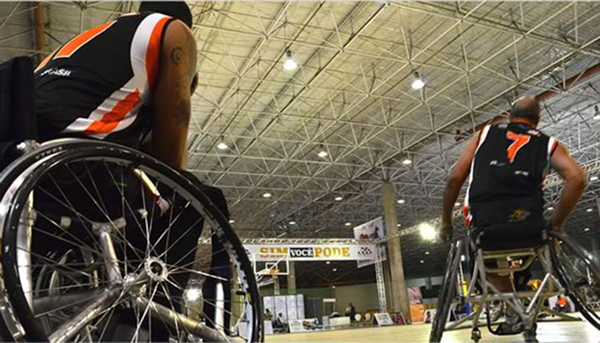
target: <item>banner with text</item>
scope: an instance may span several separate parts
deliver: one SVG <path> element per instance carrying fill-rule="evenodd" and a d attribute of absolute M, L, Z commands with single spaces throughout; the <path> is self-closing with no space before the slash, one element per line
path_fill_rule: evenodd
<path fill-rule="evenodd" d="M 372 260 L 376 258 L 376 248 L 374 244 L 350 244 L 346 245 L 308 244 L 289 244 L 275 245 L 267 244 L 263 245 L 259 244 L 246 244 L 244 246 L 250 258 L 254 258 L 258 261 L 275 261 L 281 259 L 281 255 L 287 255 L 290 261 L 339 260 Z"/>
<path fill-rule="evenodd" d="M 361 225 L 354 227 L 354 235 L 355 239 L 368 239 L 372 240 L 377 239 L 382 239 L 386 236 L 385 224 L 382 216 Z M 379 259 L 384 262 L 387 258 L 387 255 L 385 246 L 382 243 L 379 247 Z M 362 260 L 357 262 L 357 267 L 360 268 L 371 265 L 375 263 L 376 259 L 375 258 L 371 260 Z"/>

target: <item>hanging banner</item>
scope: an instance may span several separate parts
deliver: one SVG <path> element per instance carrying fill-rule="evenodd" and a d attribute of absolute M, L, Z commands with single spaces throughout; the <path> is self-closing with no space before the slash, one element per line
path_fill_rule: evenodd
<path fill-rule="evenodd" d="M 385 224 L 382 216 L 361 225 L 354 227 L 354 235 L 355 239 L 371 240 L 376 239 L 382 239 L 386 236 Z M 378 249 L 379 251 L 379 258 L 382 262 L 387 259 L 386 249 L 385 245 L 379 245 Z M 371 265 L 375 263 L 376 259 L 369 260 L 362 260 L 357 262 L 357 267 L 360 268 Z"/>
<path fill-rule="evenodd" d="M 267 244 L 263 245 L 259 244 L 248 244 L 244 246 L 251 260 L 254 258 L 257 261 L 276 261 L 281 259 L 282 255 L 287 255 L 290 261 L 310 261 L 319 260 L 323 261 L 332 260 L 374 260 L 376 257 L 376 246 L 373 244 L 350 244 L 346 245 L 308 244 L 285 244 L 277 245 Z"/>

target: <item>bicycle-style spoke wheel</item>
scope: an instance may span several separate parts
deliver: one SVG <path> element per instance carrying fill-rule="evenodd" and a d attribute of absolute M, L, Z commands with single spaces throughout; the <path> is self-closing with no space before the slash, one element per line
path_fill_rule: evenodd
<path fill-rule="evenodd" d="M 188 180 L 161 163 L 141 153 L 112 144 L 75 141 L 62 144 L 61 148 L 36 162 L 26 170 L 3 174 L 2 181 L 12 183 L 2 200 L 5 212 L 1 213 L 4 285 L 18 331 L 12 334 L 31 341 L 122 342 L 179 341 L 239 341 L 254 342 L 262 340 L 262 323 L 258 292 L 249 260 L 237 236 L 203 191 Z"/>
<path fill-rule="evenodd" d="M 456 294 L 456 283 L 460 258 L 461 247 L 462 241 L 459 240 L 453 243 L 450 248 L 447 259 L 445 268 L 445 272 L 438 297 L 437 310 L 433 320 L 430 335 L 429 342 L 434 343 L 441 342 L 443 334 L 449 314 L 451 304 Z"/>
<path fill-rule="evenodd" d="M 573 239 L 565 235 L 552 233 L 553 241 L 551 245 L 551 252 L 552 262 L 559 280 L 566 289 L 569 297 L 573 302 L 578 311 L 595 327 L 600 331 L 600 317 L 588 303 L 595 301 L 600 298 L 600 267 L 591 254 Z"/>

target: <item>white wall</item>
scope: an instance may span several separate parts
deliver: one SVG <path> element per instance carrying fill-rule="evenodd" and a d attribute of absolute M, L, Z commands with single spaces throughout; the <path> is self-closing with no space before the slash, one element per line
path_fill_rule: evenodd
<path fill-rule="evenodd" d="M 375 283 L 369 283 L 367 284 L 363 284 L 344 286 L 336 286 L 334 293 L 336 300 L 337 311 L 342 315 L 344 314 L 346 308 L 351 301 L 359 314 L 369 310 L 374 310 L 378 308 L 377 288 Z"/>

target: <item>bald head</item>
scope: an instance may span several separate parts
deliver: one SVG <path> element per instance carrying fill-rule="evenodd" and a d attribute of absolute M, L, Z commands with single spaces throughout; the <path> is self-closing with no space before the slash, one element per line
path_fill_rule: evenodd
<path fill-rule="evenodd" d="M 510 115 L 510 120 L 512 121 L 516 119 L 524 119 L 532 123 L 537 125 L 540 119 L 540 105 L 534 96 L 524 96 L 515 101 L 511 110 Z"/>

